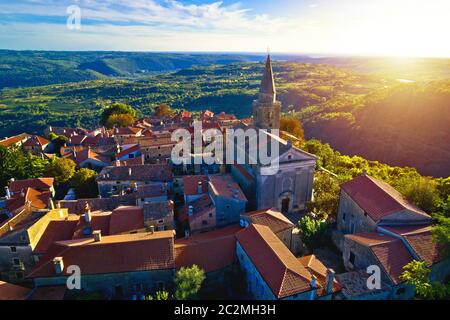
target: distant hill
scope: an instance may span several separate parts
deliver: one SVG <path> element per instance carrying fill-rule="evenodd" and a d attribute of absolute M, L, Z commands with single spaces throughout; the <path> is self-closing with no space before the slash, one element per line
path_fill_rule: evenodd
<path fill-rule="evenodd" d="M 450 69 L 449 59 L 429 59 L 421 60 L 407 68 L 403 65 L 394 68 L 391 61 L 352 59 L 334 58 L 278 57 L 279 61 L 274 64 L 279 99 L 283 105 L 283 111 L 301 118 L 307 138 L 317 138 L 332 145 L 337 150 L 348 155 L 361 155 L 367 159 L 382 161 L 389 164 L 414 167 L 424 174 L 436 176 L 450 176 L 450 83 L 448 73 Z M 170 54 L 164 58 L 164 54 L 139 55 L 114 53 L 86 53 L 87 57 L 72 56 L 56 63 L 63 53 L 52 53 L 53 61 L 51 65 L 65 68 L 73 62 L 81 75 L 90 74 L 95 80 L 16 89 L 6 89 L 0 92 L 0 138 L 23 132 L 40 133 L 48 125 L 89 127 L 97 124 L 99 110 L 105 105 L 117 101 L 129 104 L 138 110 L 140 115 L 149 115 L 159 103 L 169 103 L 173 108 L 195 111 L 207 109 L 217 112 L 226 111 L 241 117 L 251 116 L 252 102 L 258 92 L 263 64 L 250 62 L 233 62 L 236 56 L 204 55 L 194 55 L 196 64 L 186 55 Z M 263 57 L 243 55 L 243 59 L 262 61 Z M 148 65 L 147 72 L 136 74 L 144 65 Z M 32 59 L 27 63 L 45 66 Z M 163 66 L 174 70 L 161 73 Z M 208 58 L 215 63 L 207 65 Z M 161 72 L 152 72 L 151 66 Z M 190 66 L 182 68 L 187 62 Z M 42 73 L 40 80 L 46 76 Z"/>
<path fill-rule="evenodd" d="M 103 79 L 107 77 L 136 77 L 167 72 L 171 72 L 196 66 L 209 65 L 213 64 L 224 65 L 239 62 L 259 61 L 263 59 L 262 55 L 231 54 L 161 53 L 119 52 L 65 52 L 43 51 L 20 51 L 0 50 L 0 88 L 9 88 L 37 86 Z"/>

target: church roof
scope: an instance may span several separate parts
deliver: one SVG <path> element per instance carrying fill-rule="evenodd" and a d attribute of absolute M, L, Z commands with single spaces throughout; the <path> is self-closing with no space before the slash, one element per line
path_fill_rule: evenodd
<path fill-rule="evenodd" d="M 276 90 L 273 73 L 272 64 L 270 54 L 267 58 L 266 64 L 262 80 L 260 89 L 260 93 L 267 94 L 275 94 Z"/>

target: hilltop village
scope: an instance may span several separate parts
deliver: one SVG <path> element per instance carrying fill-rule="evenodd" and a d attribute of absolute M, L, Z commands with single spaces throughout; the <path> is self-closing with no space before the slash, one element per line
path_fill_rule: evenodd
<path fill-rule="evenodd" d="M 23 134 L 0 141 L 0 145 L 10 148 L 19 147 L 32 154 L 50 159 L 56 154 L 73 161 L 78 169 L 87 168 L 97 172 L 98 198 L 80 198 L 72 188 L 57 197 L 54 178 L 44 177 L 23 180 L 11 179 L 5 189 L 5 196 L 0 199 L 0 299 L 74 299 L 95 294 L 103 299 L 142 299 L 157 292 L 173 290 L 176 271 L 196 265 L 207 275 L 199 293 L 199 297 L 215 299 L 298 300 L 409 299 L 414 296 L 414 288 L 401 279 L 403 267 L 414 260 L 425 262 L 431 270 L 430 278 L 442 282 L 450 273 L 449 263 L 432 239 L 430 215 L 409 202 L 391 186 L 365 173 L 341 185 L 339 206 L 336 220 L 332 225 L 332 243 L 312 252 L 303 243 L 298 224 L 299 218 L 310 215 L 306 204 L 312 199 L 314 175 L 319 168 L 317 157 L 298 148 L 290 141 L 275 136 L 279 149 L 279 167 L 275 174 L 265 176 L 263 164 L 172 164 L 171 155 L 175 144 L 171 135 L 176 129 L 183 128 L 193 132 L 193 121 L 201 121 L 203 130 L 238 128 L 260 130 L 279 129 L 281 105 L 277 100 L 271 61 L 269 56 L 263 76 L 259 94 L 253 105 L 253 118 L 240 120 L 231 114 L 203 111 L 197 119 L 185 111 L 168 116 L 142 118 L 130 126 L 108 129 L 101 127 L 93 129 L 48 127 L 44 135 L 66 136 L 67 141 L 56 150 L 55 144 L 41 136 Z M 74 265 L 81 271 L 81 288 L 71 290 L 66 284 Z M 367 285 L 370 274 L 367 269 L 376 265 L 380 271 L 380 285 L 373 289 Z"/>

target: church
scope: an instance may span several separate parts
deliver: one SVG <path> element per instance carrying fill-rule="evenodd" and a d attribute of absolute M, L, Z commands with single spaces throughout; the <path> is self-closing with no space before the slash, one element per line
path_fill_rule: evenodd
<path fill-rule="evenodd" d="M 276 139 L 279 146 L 278 162 L 279 166 L 277 173 L 266 175 L 266 166 L 258 164 L 234 164 L 231 169 L 234 179 L 238 182 L 249 201 L 249 210 L 260 210 L 268 208 L 275 208 L 286 214 L 301 212 L 306 208 L 306 203 L 311 200 L 317 157 L 293 146 L 291 142 L 282 139 L 277 135 L 270 134 L 272 130 L 280 129 L 281 102 L 277 101 L 276 88 L 270 54 L 267 59 L 258 97 L 253 103 L 253 125 L 239 125 L 239 128 L 261 130 L 270 136 L 270 139 Z"/>

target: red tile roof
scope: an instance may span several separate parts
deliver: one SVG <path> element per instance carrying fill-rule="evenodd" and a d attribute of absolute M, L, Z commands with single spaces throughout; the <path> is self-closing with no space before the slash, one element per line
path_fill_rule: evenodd
<path fill-rule="evenodd" d="M 72 239 L 79 239 L 91 237 L 91 233 L 96 230 L 100 230 L 103 235 L 109 235 L 109 228 L 111 216 L 111 212 L 104 212 L 100 213 L 91 213 L 91 223 L 85 223 L 85 218 L 81 215 L 78 223 L 73 235 Z M 87 232 L 88 229 L 91 232 Z M 70 239 L 65 239 L 68 240 Z"/>
<path fill-rule="evenodd" d="M 403 272 L 403 267 L 414 259 L 401 240 L 388 236 L 382 235 L 375 233 L 359 233 L 361 234 L 346 235 L 345 237 L 370 248 L 375 257 L 379 261 L 381 269 L 382 267 L 386 273 L 395 285 L 403 281 L 399 278 Z"/>
<path fill-rule="evenodd" d="M 110 235 L 123 233 L 141 229 L 145 228 L 144 227 L 144 218 L 143 209 L 139 207 L 131 206 L 124 206 L 116 209 L 112 212 L 110 221 L 109 226 L 109 233 Z"/>
<path fill-rule="evenodd" d="M 318 281 L 325 290 L 327 283 L 327 272 L 328 268 L 314 255 L 310 255 L 308 256 L 304 256 L 298 259 L 306 269 L 316 276 Z M 341 291 L 339 290 L 343 289 L 336 279 L 335 279 L 333 283 L 333 292 Z M 326 291 L 321 293 L 326 294 Z"/>
<path fill-rule="evenodd" d="M 22 144 L 25 147 L 36 147 L 36 146 L 40 147 L 44 147 L 50 143 L 51 142 L 42 137 L 34 135 L 35 136 L 32 136 Z"/>
<path fill-rule="evenodd" d="M 78 165 L 85 161 L 90 159 L 105 163 L 106 164 L 110 164 L 111 160 L 109 157 L 105 156 L 94 151 L 89 148 L 91 147 L 87 147 L 80 151 L 76 152 L 73 156 L 73 158 L 74 162 Z"/>
<path fill-rule="evenodd" d="M 20 180 L 13 181 L 9 184 L 9 188 L 11 192 L 19 192 L 22 190 L 26 191 L 25 190 L 29 187 L 33 188 L 37 190 L 48 190 L 52 187 L 54 182 L 54 178 L 36 178 L 38 179 L 34 179 Z"/>
<path fill-rule="evenodd" d="M 404 210 L 408 210 L 424 216 L 425 219 L 430 217 L 426 213 L 409 202 L 396 190 L 385 182 L 373 178 L 367 175 L 362 175 L 350 181 L 342 184 L 341 188 L 376 222 L 394 213 Z"/>
<path fill-rule="evenodd" d="M 25 140 L 29 135 L 24 133 L 19 135 L 7 138 L 4 139 L 0 141 L 0 146 L 9 147 L 13 145 L 21 142 Z"/>
<path fill-rule="evenodd" d="M 437 244 L 433 239 L 430 227 L 403 234 L 403 238 L 407 241 L 422 261 L 424 261 L 429 267 L 436 263 L 440 261 L 444 258 L 444 253 L 445 251 L 442 245 Z"/>
<path fill-rule="evenodd" d="M 79 216 L 72 217 L 67 220 L 58 220 L 50 221 L 47 227 L 33 251 L 35 253 L 40 254 L 44 254 L 54 242 L 59 241 L 68 240 L 72 239 L 74 233 L 79 221 Z"/>
<path fill-rule="evenodd" d="M 250 226 L 236 234 L 238 241 L 273 293 L 278 298 L 283 298 L 311 290 L 311 283 L 312 275 L 298 260 L 272 231 L 268 227 L 264 226 L 251 224 Z"/>
<path fill-rule="evenodd" d="M 162 232 L 119 235 L 102 237 L 101 242 L 95 242 L 92 238 L 59 242 L 52 245 L 47 254 L 35 267 L 28 278 L 36 278 L 56 276 L 54 269 L 53 260 L 56 257 L 63 257 L 63 262 L 65 267 L 72 265 L 78 265 L 84 274 L 106 274 L 122 272 L 133 272 L 150 270 L 171 269 L 175 268 L 174 255 L 174 235 L 173 231 L 162 231 Z M 67 271 L 65 269 L 63 275 L 68 276 Z"/>
<path fill-rule="evenodd" d="M 113 134 L 116 135 L 133 135 L 137 136 L 141 134 L 142 130 L 142 128 L 128 127 L 121 127 L 123 128 L 118 128 L 114 129 Z"/>
<path fill-rule="evenodd" d="M 202 268 L 206 273 L 216 271 L 224 268 L 232 264 L 236 261 L 236 241 L 235 234 L 243 229 L 238 225 L 234 225 L 225 228 L 212 231 L 191 236 L 187 239 L 179 239 L 175 240 L 175 260 L 176 268 L 179 269 L 182 267 L 189 267 L 195 264 Z"/>
<path fill-rule="evenodd" d="M 138 186 L 136 193 L 134 193 L 135 197 L 139 199 L 139 198 L 143 199 L 148 198 L 154 198 L 163 196 L 167 196 L 167 189 L 166 185 L 162 184 L 151 184 L 147 185 L 142 185 Z"/>
<path fill-rule="evenodd" d="M 82 145 L 83 141 L 88 137 L 85 135 L 75 135 L 71 137 L 70 137 L 68 142 L 68 146 L 69 145 L 77 146 Z"/>
<path fill-rule="evenodd" d="M 1 281 L 0 282 L 0 300 L 26 300 L 26 299 L 28 295 L 31 291 L 31 289 L 20 286 L 5 282 Z"/>
<path fill-rule="evenodd" d="M 281 232 L 288 229 L 295 227 L 293 223 L 281 213 L 275 209 L 266 209 L 262 210 L 250 212 L 243 214 L 244 217 L 248 217 L 251 222 L 255 224 L 263 225 L 268 227 L 275 233 Z"/>
<path fill-rule="evenodd" d="M 108 167 L 104 168 L 96 180 L 103 181 L 119 180 L 132 181 L 141 181 L 164 182 L 168 182 L 173 180 L 173 175 L 172 170 L 170 166 L 166 164 L 148 164 L 150 165 L 145 165 L 125 167 Z"/>
<path fill-rule="evenodd" d="M 31 203 L 31 207 L 37 209 L 43 209 L 47 208 L 49 200 L 52 196 L 52 193 L 49 191 L 40 191 L 32 188 L 28 188 L 24 190 L 23 196 L 21 193 L 17 193 L 10 199 L 6 200 L 6 207 L 9 211 L 13 212 L 22 207 L 27 203 Z"/>
<path fill-rule="evenodd" d="M 122 149 L 122 151 L 116 154 L 116 158 L 118 159 L 122 157 L 131 153 L 136 152 L 140 150 L 140 146 L 139 144 L 135 144 L 131 146 L 127 146 Z"/>
<path fill-rule="evenodd" d="M 247 201 L 246 197 L 237 183 L 233 179 L 230 175 L 220 175 L 216 176 L 210 176 L 210 184 L 212 192 L 218 196 L 225 197 L 242 201 Z"/>
<path fill-rule="evenodd" d="M 199 182 L 203 183 L 202 184 L 202 194 L 204 194 L 208 193 L 208 177 L 204 175 L 197 175 L 193 176 L 184 176 L 183 179 L 184 190 L 184 194 L 188 196 L 191 195 L 195 195 L 199 194 L 198 191 Z"/>
<path fill-rule="evenodd" d="M 144 155 L 141 155 L 141 156 L 125 160 L 121 160 L 119 164 L 121 165 L 119 166 L 126 166 L 124 167 L 131 166 L 145 165 Z M 113 164 L 117 166 L 116 162 L 114 160 Z"/>

